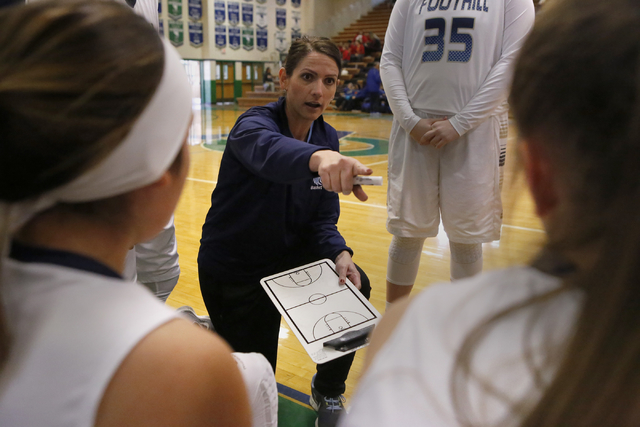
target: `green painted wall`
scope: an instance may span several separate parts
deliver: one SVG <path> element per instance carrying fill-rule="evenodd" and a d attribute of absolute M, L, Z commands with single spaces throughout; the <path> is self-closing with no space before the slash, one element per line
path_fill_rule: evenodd
<path fill-rule="evenodd" d="M 235 80 L 234 83 L 234 99 L 238 100 L 237 99 L 237 98 L 242 97 L 242 81 L 240 80 Z"/>

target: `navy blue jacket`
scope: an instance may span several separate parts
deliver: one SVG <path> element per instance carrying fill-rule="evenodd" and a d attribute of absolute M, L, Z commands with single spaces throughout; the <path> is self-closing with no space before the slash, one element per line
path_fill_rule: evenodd
<path fill-rule="evenodd" d="M 211 207 L 204 222 L 198 261 L 199 267 L 214 275 L 257 276 L 278 273 L 272 269 L 292 250 L 302 247 L 317 255 L 317 259 L 328 258 L 334 260 L 344 250 L 351 251 L 338 231 L 339 203 L 338 195 L 323 189 L 316 174 L 309 171 L 309 159 L 315 151 L 325 149 L 339 151 L 339 141 L 335 130 L 320 117 L 314 122 L 309 143 L 294 139 L 289 129 L 285 109 L 285 97 L 263 107 L 253 107 L 239 117 L 228 138 L 221 162 L 218 182 L 211 196 Z"/>

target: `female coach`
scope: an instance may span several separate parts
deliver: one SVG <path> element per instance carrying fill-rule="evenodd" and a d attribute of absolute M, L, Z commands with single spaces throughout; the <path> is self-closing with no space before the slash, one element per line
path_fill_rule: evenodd
<path fill-rule="evenodd" d="M 368 299 L 371 288 L 367 277 L 352 261 L 352 252 L 336 228 L 339 215 L 338 193 L 348 194 L 352 191 L 359 200 L 366 200 L 367 196 L 361 188 L 352 184 L 354 175 L 370 174 L 371 170 L 356 160 L 338 154 L 338 138 L 335 130 L 324 121 L 322 113 L 335 95 L 341 68 L 340 51 L 329 39 L 303 38 L 293 43 L 279 77 L 285 96 L 267 106 L 251 108 L 239 118 L 229 135 L 221 163 L 218 182 L 211 198 L 211 207 L 204 223 L 198 260 L 200 284 L 204 300 L 216 331 L 229 342 L 236 351 L 256 351 L 265 355 L 275 370 L 280 322 L 280 314 L 260 285 L 260 278 L 327 257 L 334 261 L 342 283 L 347 276 Z M 312 403 L 319 412 L 319 426 L 333 425 L 343 407 L 341 396 L 354 354 L 318 366 L 312 389 Z"/>

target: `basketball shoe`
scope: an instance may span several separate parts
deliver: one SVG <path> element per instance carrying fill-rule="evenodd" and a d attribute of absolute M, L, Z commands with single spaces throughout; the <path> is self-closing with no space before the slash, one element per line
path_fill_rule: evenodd
<path fill-rule="evenodd" d="M 311 388 L 310 405 L 317 411 L 316 427 L 332 427 L 336 426 L 339 418 L 345 411 L 344 402 L 345 404 L 345 399 L 343 395 L 340 395 L 332 397 L 323 395 L 315 389 L 314 383 L 315 379 L 315 374 L 311 383 Z"/>
<path fill-rule="evenodd" d="M 188 306 L 182 306 L 176 310 L 182 317 L 191 322 L 198 325 L 204 329 L 214 331 L 214 328 L 209 316 L 198 316 L 195 312 L 192 307 Z"/>

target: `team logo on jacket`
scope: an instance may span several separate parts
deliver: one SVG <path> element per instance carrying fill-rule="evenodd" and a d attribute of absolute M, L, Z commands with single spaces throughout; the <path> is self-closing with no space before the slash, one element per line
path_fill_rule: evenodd
<path fill-rule="evenodd" d="M 322 189 L 322 182 L 320 177 L 315 177 L 310 188 L 311 190 L 315 190 Z"/>

